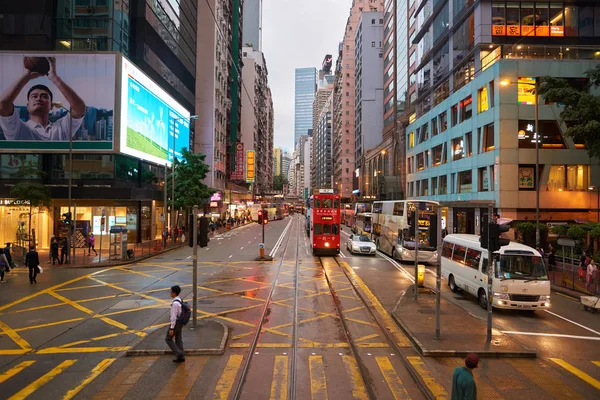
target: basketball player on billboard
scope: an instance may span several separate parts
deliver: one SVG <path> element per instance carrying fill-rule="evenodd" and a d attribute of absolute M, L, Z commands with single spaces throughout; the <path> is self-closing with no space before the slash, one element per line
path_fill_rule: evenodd
<path fill-rule="evenodd" d="M 29 141 L 68 141 L 70 132 L 74 135 L 82 124 L 86 109 L 86 105 L 76 92 L 56 74 L 56 59 L 52 57 L 24 57 L 25 72 L 16 82 L 0 95 L 0 124 L 6 140 Z M 68 114 L 60 118 L 54 122 L 50 122 L 49 115 L 53 105 L 53 94 L 47 86 L 39 84 L 30 87 L 27 94 L 27 109 L 29 113 L 29 119 L 26 123 L 20 119 L 19 111 L 13 104 L 19 94 L 29 82 L 46 75 L 62 94 L 71 107 L 70 111 L 72 116 L 72 126 L 70 126 L 70 118 Z"/>

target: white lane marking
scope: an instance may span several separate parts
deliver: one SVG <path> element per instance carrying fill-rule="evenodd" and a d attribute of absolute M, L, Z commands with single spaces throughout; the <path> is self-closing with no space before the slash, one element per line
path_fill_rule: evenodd
<path fill-rule="evenodd" d="M 233 256 L 234 255 L 230 255 L 229 258 L 232 258 Z"/>
<path fill-rule="evenodd" d="M 350 234 L 342 230 L 341 233 L 347 236 L 350 236 Z"/>
<path fill-rule="evenodd" d="M 557 317 L 577 326 L 588 331 L 600 336 L 600 332 L 597 331 L 578 323 L 562 316 L 553 312 L 548 310 L 543 310 L 546 312 Z"/>
<path fill-rule="evenodd" d="M 208 246 L 205 250 L 209 250 Z"/>
<path fill-rule="evenodd" d="M 187 259 L 191 259 L 192 257 L 193 256 L 188 256 Z"/>
<path fill-rule="evenodd" d="M 248 244 L 251 244 L 252 242 L 253 241 L 249 241 Z"/>
<path fill-rule="evenodd" d="M 273 257 L 276 252 L 281 245 L 283 241 L 283 239 L 290 228 L 292 221 L 292 219 L 291 218 L 286 227 L 280 236 L 275 245 L 269 254 L 269 256 Z"/>
<path fill-rule="evenodd" d="M 241 247 L 240 250 L 243 250 L 244 248 L 245 247 Z"/>
<path fill-rule="evenodd" d="M 588 340 L 600 341 L 600 337 L 582 336 L 562 334 L 539 333 L 535 332 L 528 332 L 508 331 L 501 331 L 502 333 L 507 334 L 519 335 L 536 336 L 550 337 L 565 338 L 577 339 Z"/>
<path fill-rule="evenodd" d="M 397 262 L 386 255 L 379 251 L 377 251 L 377 254 L 389 262 L 397 269 L 408 279 L 413 283 L 414 283 L 414 276 L 413 276 L 404 268 L 398 263 Z"/>
<path fill-rule="evenodd" d="M 347 257 L 340 249 L 340 254 L 343 258 L 347 258 Z"/>

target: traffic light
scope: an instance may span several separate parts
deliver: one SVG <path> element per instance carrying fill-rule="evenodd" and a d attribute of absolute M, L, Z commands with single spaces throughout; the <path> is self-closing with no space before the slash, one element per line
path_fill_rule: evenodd
<path fill-rule="evenodd" d="M 67 212 L 63 214 L 62 215 L 63 219 L 62 222 L 68 225 L 71 225 L 72 221 L 72 214 L 71 212 Z"/>
<path fill-rule="evenodd" d="M 207 218 L 203 216 L 199 218 L 198 237 L 198 245 L 201 247 L 207 247 L 208 245 L 208 227 L 209 223 L 208 222 L 208 218 Z"/>
<path fill-rule="evenodd" d="M 481 217 L 480 241 L 481 247 L 485 249 L 488 249 L 488 237 L 489 219 L 487 214 Z"/>
<path fill-rule="evenodd" d="M 258 210 L 258 223 L 261 224 L 263 223 L 263 212 L 262 210 Z"/>
<path fill-rule="evenodd" d="M 436 213 L 429 215 L 429 221 L 430 223 L 429 228 L 430 246 L 433 247 L 437 247 L 438 243 L 438 217 Z"/>
<path fill-rule="evenodd" d="M 489 242 L 489 251 L 492 252 L 498 251 L 501 247 L 509 244 L 511 240 L 500 238 L 501 234 L 510 230 L 510 226 L 507 224 L 500 225 L 496 223 L 490 223 L 489 226 L 489 233 L 490 237 Z"/>
<path fill-rule="evenodd" d="M 267 225 L 269 220 L 268 212 L 266 209 L 263 214 L 263 224 L 266 225 Z"/>

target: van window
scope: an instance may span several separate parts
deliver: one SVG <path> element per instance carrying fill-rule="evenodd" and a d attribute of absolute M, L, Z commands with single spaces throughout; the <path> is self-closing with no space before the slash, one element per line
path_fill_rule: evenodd
<path fill-rule="evenodd" d="M 455 245 L 452 260 L 463 264 L 465 263 L 465 259 L 466 247 L 459 245 Z"/>
<path fill-rule="evenodd" d="M 452 257 L 453 244 L 449 242 L 444 242 L 442 254 L 442 256 L 446 258 L 451 259 Z"/>
<path fill-rule="evenodd" d="M 404 207 L 405 203 L 403 202 L 397 202 L 395 203 L 394 204 L 393 215 L 398 216 L 403 216 L 404 214 Z"/>
<path fill-rule="evenodd" d="M 375 213 L 381 214 L 382 212 L 382 203 L 380 202 L 376 202 L 374 203 L 373 204 L 373 208 L 372 212 Z"/>
<path fill-rule="evenodd" d="M 323 226 L 322 224 L 314 224 L 314 230 L 313 234 L 316 235 L 320 235 L 322 234 Z"/>
<path fill-rule="evenodd" d="M 487 275 L 488 273 L 488 260 L 487 258 L 483 258 L 482 265 L 482 273 Z"/>
<path fill-rule="evenodd" d="M 479 270 L 479 265 L 481 257 L 481 251 L 476 250 L 472 249 L 468 249 L 467 251 L 466 258 L 466 265 L 469 267 Z"/>

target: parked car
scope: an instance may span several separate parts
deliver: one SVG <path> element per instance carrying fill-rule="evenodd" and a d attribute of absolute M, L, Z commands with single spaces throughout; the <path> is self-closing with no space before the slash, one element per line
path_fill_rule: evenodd
<path fill-rule="evenodd" d="M 376 246 L 367 235 L 361 234 L 354 234 L 349 237 L 346 243 L 346 247 L 348 251 L 352 254 L 366 254 L 376 256 Z"/>

